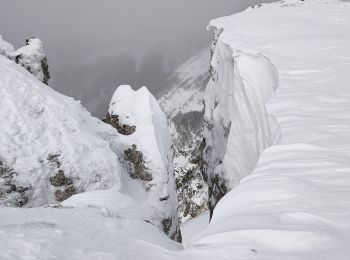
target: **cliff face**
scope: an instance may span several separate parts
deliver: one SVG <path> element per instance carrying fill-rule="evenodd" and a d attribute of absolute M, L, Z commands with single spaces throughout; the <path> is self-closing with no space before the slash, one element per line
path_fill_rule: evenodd
<path fill-rule="evenodd" d="M 134 182 L 140 184 L 143 188 L 143 197 L 135 194 L 134 199 L 138 200 L 150 214 L 148 221 L 162 229 L 169 237 L 177 241 L 181 241 L 181 236 L 179 228 L 179 223 L 177 211 L 178 203 L 175 187 L 175 181 L 173 161 L 173 153 L 171 147 L 171 140 L 166 117 L 153 96 L 145 87 L 135 91 L 129 86 L 119 86 L 115 92 L 111 100 L 109 108 L 105 122 L 110 124 L 117 129 L 121 135 L 120 139 L 119 148 L 122 154 L 120 156 L 123 160 L 122 164 L 126 171 Z"/>
<path fill-rule="evenodd" d="M 277 73 L 270 60 L 261 54 L 246 53 L 242 51 L 235 52 L 220 39 L 223 29 L 214 29 L 214 38 L 211 51 L 212 55 L 210 69 L 211 77 L 204 94 L 205 111 L 204 116 L 204 130 L 203 173 L 209 187 L 209 208 L 212 213 L 219 200 L 235 186 L 239 183 L 240 179 L 252 172 L 262 151 L 274 142 L 268 115 L 266 111 L 265 104 L 277 86 L 278 82 Z"/>
<path fill-rule="evenodd" d="M 174 150 L 174 167 L 176 179 L 176 184 L 179 201 L 179 214 L 182 222 L 195 217 L 207 210 L 208 188 L 206 183 L 203 179 L 201 171 L 202 157 L 201 144 L 203 137 L 203 117 L 204 113 L 203 96 L 204 91 L 210 76 L 208 69 L 210 60 L 209 48 L 206 48 L 190 59 L 182 64 L 164 84 L 165 90 L 163 94 L 158 100 L 167 117 Z"/>

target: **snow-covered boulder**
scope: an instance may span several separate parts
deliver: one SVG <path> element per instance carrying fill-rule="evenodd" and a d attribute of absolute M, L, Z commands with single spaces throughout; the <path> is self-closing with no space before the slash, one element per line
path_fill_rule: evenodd
<path fill-rule="evenodd" d="M 14 51 L 14 47 L 9 43 L 4 40 L 3 39 L 1 35 L 0 36 L 0 55 L 2 55 L 8 57 L 9 57 L 10 53 L 12 53 Z"/>
<path fill-rule="evenodd" d="M 17 63 L 21 65 L 25 68 L 42 82 L 47 85 L 50 78 L 50 74 L 48 68 L 47 58 L 44 50 L 43 43 L 40 39 L 36 38 L 26 39 L 26 45 L 13 52 L 10 54 L 11 58 Z"/>
<path fill-rule="evenodd" d="M 203 170 L 209 186 L 209 206 L 211 213 L 219 200 L 238 183 L 241 178 L 249 174 L 254 168 L 262 151 L 273 143 L 273 135 L 265 105 L 268 99 L 272 94 L 278 83 L 277 71 L 268 58 L 259 53 L 235 51 L 222 42 L 220 36 L 222 32 L 222 28 L 216 28 L 214 32 L 214 37 L 210 70 L 211 76 L 204 95 L 205 111 L 204 118 L 205 122 L 204 137 L 204 159 Z"/>
<path fill-rule="evenodd" d="M 119 157 L 124 158 L 124 167 L 134 181 L 134 185 L 142 185 L 144 192 L 142 196 L 138 194 L 134 194 L 134 198 L 140 202 L 146 210 L 152 212 L 149 221 L 160 228 L 173 239 L 180 240 L 180 236 L 177 209 L 177 197 L 175 187 L 175 183 L 173 165 L 173 156 L 171 146 L 171 140 L 165 115 L 161 109 L 153 95 L 144 87 L 134 91 L 130 86 L 124 85 L 117 88 L 111 100 L 108 112 L 107 117 L 104 121 L 112 125 L 121 133 L 119 149 L 123 148 L 122 153 Z"/>

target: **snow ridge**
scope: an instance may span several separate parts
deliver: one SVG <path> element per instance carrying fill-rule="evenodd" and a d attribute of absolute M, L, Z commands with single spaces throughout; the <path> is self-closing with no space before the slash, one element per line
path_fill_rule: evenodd
<path fill-rule="evenodd" d="M 205 122 L 204 133 L 204 138 L 206 146 L 204 150 L 204 159 L 206 163 L 204 167 L 204 173 L 209 186 L 209 207 L 212 212 L 218 201 L 229 191 L 238 184 L 241 178 L 247 176 L 255 167 L 261 153 L 267 147 L 272 145 L 274 139 L 265 105 L 268 99 L 277 87 L 278 83 L 278 78 L 276 70 L 270 60 L 261 54 L 253 54 L 233 50 L 221 40 L 220 36 L 224 31 L 217 28 L 214 33 L 218 38 L 214 40 L 210 70 L 212 75 L 204 95 L 205 111 L 204 118 Z"/>

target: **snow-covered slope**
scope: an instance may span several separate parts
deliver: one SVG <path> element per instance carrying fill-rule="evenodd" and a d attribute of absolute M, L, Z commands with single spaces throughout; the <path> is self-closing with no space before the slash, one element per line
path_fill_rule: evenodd
<path fill-rule="evenodd" d="M 174 166 L 176 177 L 176 183 L 179 200 L 179 211 L 180 217 L 183 222 L 198 215 L 207 210 L 207 195 L 208 187 L 202 177 L 200 169 L 202 162 L 201 157 L 200 145 L 203 137 L 203 115 L 204 111 L 203 96 L 205 88 L 210 76 L 209 72 L 210 54 L 209 48 L 205 48 L 192 58 L 182 64 L 164 84 L 165 91 L 158 100 L 163 110 L 167 116 L 175 152 L 174 159 Z"/>
<path fill-rule="evenodd" d="M 58 93 L 41 83 L 32 75 L 23 68 L 0 54 L 0 119 L 1 125 L 0 146 L 1 176 L 0 180 L 2 195 L 0 201 L 1 205 L 13 205 L 40 206 L 62 200 L 72 194 L 97 189 L 106 189 L 115 186 L 120 189 L 120 175 L 118 158 L 110 147 L 110 143 L 102 138 L 99 133 L 104 132 L 117 136 L 112 129 L 93 117 L 75 100 Z"/>
<path fill-rule="evenodd" d="M 137 215 L 140 221 L 146 221 L 164 231 L 175 239 L 178 228 L 177 205 L 169 136 L 166 119 L 155 99 L 145 88 L 138 91 L 139 96 L 138 105 L 130 116 L 134 118 L 138 131 L 129 138 L 121 134 L 115 129 L 90 115 L 78 101 L 58 93 L 42 83 L 24 68 L 5 56 L 0 55 L 0 120 L 2 127 L 0 138 L 0 207 L 35 207 L 62 202 L 76 194 L 87 193 L 87 197 L 91 200 L 86 206 L 102 207 L 93 203 L 94 196 L 91 192 L 98 190 L 114 191 L 115 197 L 105 192 L 106 200 L 118 203 L 119 194 L 123 193 L 138 206 L 141 213 Z M 135 143 L 145 155 L 147 169 L 152 176 L 152 180 L 146 185 L 131 178 L 133 171 L 128 167 L 127 155 L 132 159 L 138 156 L 132 148 Z M 118 97 L 123 101 L 131 99 L 130 88 L 123 92 L 119 91 L 117 97 L 111 101 L 117 102 Z M 1 42 L 2 46 L 7 48 L 5 42 Z M 122 109 L 117 104 L 116 109 Z M 113 203 L 108 203 L 107 208 Z"/>

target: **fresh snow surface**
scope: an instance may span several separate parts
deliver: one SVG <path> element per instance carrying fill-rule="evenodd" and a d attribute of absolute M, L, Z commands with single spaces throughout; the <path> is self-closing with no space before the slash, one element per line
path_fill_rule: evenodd
<path fill-rule="evenodd" d="M 181 228 L 182 239 L 182 243 L 186 248 L 186 245 L 190 244 L 193 239 L 201 232 L 206 229 L 209 225 L 209 212 L 207 211 L 194 218 L 189 220 L 184 223 L 182 223 Z"/>

